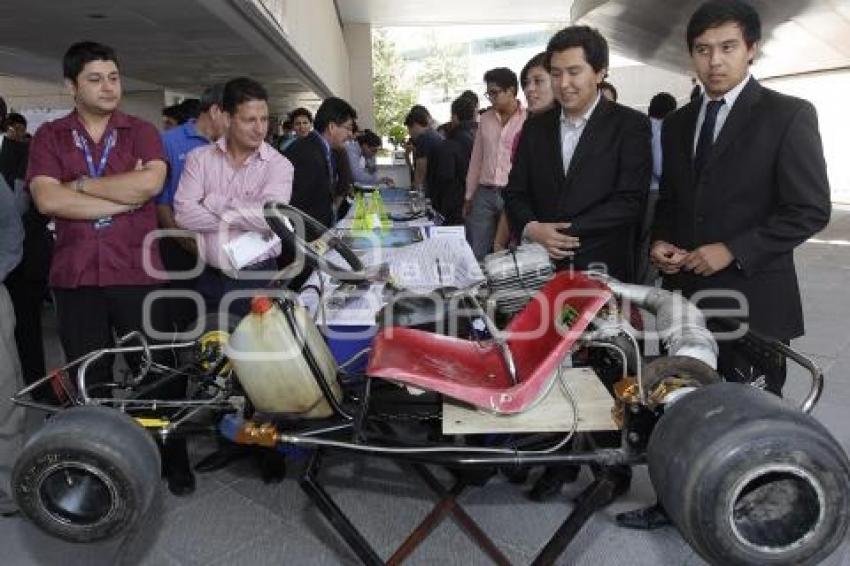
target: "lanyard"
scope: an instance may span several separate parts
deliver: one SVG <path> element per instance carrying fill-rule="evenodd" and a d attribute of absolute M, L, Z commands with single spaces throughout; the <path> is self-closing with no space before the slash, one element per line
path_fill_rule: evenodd
<path fill-rule="evenodd" d="M 98 178 L 102 176 L 105 170 L 110 152 L 117 142 L 117 132 L 114 128 L 109 132 L 101 158 L 97 168 L 95 170 L 92 154 L 86 139 L 75 129 L 72 132 L 75 144 L 79 149 L 83 151 L 87 166 L 90 178 Z"/>

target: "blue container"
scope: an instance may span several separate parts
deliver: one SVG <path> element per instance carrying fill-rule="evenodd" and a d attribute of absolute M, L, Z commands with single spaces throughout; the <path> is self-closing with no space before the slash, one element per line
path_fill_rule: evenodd
<path fill-rule="evenodd" d="M 322 329 L 327 343 L 338 365 L 342 366 L 365 348 L 369 348 L 378 329 L 378 326 L 343 326 L 331 325 Z M 345 369 L 346 374 L 356 374 L 365 372 L 369 356 L 367 352 Z"/>

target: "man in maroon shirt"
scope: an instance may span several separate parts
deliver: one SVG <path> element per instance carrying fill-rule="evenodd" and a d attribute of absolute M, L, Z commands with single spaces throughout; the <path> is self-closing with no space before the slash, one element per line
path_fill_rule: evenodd
<path fill-rule="evenodd" d="M 63 72 L 66 85 L 74 95 L 75 109 L 68 116 L 40 126 L 31 143 L 27 179 L 33 199 L 40 212 L 55 219 L 57 239 L 50 273 L 50 283 L 56 300 L 60 337 L 67 359 L 72 360 L 93 350 L 111 345 L 114 333 L 120 335 L 143 328 L 143 302 L 148 293 L 160 285 L 150 268 L 163 269 L 153 239 L 146 244 L 145 237 L 158 226 L 153 198 L 160 190 L 167 172 L 159 134 L 153 125 L 118 111 L 122 90 L 116 53 L 106 45 L 82 41 L 71 46 L 63 57 Z M 164 463 L 172 492 L 187 493 L 195 487 L 189 471 L 184 442 L 166 445 Z M 106 361 L 89 369 L 89 383 L 111 382 L 111 362 Z M 176 464 L 175 473 L 169 473 L 170 464 Z"/>

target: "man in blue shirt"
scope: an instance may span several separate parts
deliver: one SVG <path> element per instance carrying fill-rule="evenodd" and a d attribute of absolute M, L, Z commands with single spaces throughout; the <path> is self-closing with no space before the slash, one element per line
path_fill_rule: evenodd
<path fill-rule="evenodd" d="M 174 218 L 173 203 L 187 155 L 194 149 L 205 146 L 221 137 L 224 132 L 224 121 L 222 109 L 222 99 L 223 85 L 218 84 L 210 87 L 204 91 L 200 100 L 200 114 L 196 120 L 190 120 L 179 126 L 169 129 L 161 135 L 168 166 L 168 170 L 163 189 L 156 199 L 159 227 L 163 229 L 179 230 Z M 160 252 L 165 270 L 170 272 L 191 271 L 198 261 L 196 240 L 192 237 L 180 238 L 166 237 L 159 240 Z M 171 328 L 158 330 L 165 331 L 182 330 L 197 317 L 193 301 L 174 299 L 168 309 Z M 169 284 L 169 289 L 194 289 L 194 280 L 174 279 Z"/>
<path fill-rule="evenodd" d="M 375 185 L 381 183 L 392 184 L 392 179 L 378 176 L 376 161 L 376 155 L 382 144 L 381 138 L 371 130 L 366 129 L 357 134 L 354 139 L 348 140 L 345 145 L 351 168 L 353 182 L 365 185 Z"/>

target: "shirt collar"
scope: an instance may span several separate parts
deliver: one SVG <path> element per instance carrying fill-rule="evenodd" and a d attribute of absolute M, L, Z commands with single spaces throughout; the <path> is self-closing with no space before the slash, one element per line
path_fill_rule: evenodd
<path fill-rule="evenodd" d="M 749 72 L 744 79 L 737 85 L 719 98 L 717 100 L 723 99 L 725 105 L 730 111 L 739 96 L 750 80 L 752 75 Z M 708 101 L 710 100 L 708 96 L 703 96 L 701 108 L 704 109 L 707 105 Z M 704 87 L 702 92 L 705 92 Z"/>
<path fill-rule="evenodd" d="M 601 92 L 597 92 L 597 96 L 592 104 L 584 114 L 576 120 L 572 119 L 567 115 L 566 111 L 562 106 L 560 120 L 562 124 L 573 128 L 577 128 L 586 124 L 589 120 L 592 114 L 596 108 L 601 98 Z"/>
<path fill-rule="evenodd" d="M 57 121 L 57 127 L 61 129 L 74 130 L 72 129 L 82 130 L 86 130 L 76 109 L 75 109 L 65 117 Z M 128 115 L 116 109 L 111 115 L 107 124 L 106 131 L 115 128 L 125 129 L 133 127 L 132 126 Z"/>
<path fill-rule="evenodd" d="M 190 119 L 181 126 L 185 137 L 190 138 L 197 138 L 202 139 L 208 141 L 206 137 L 199 133 L 196 127 L 196 120 Z"/>
<path fill-rule="evenodd" d="M 273 148 L 264 141 L 257 150 L 249 156 L 246 162 L 256 157 L 257 158 L 263 161 L 269 161 L 272 156 Z M 226 136 L 223 136 L 214 142 L 215 146 L 224 154 L 226 154 Z"/>

